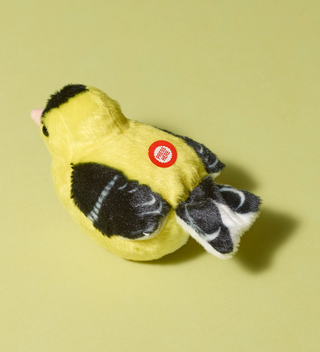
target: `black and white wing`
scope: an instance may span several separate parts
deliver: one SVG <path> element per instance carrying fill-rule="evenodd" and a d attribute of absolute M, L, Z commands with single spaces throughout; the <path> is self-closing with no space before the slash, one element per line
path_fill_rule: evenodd
<path fill-rule="evenodd" d="M 253 194 L 243 190 L 239 190 L 230 186 L 216 185 L 208 174 L 196 188 L 191 191 L 188 198 L 184 201 L 180 203 L 176 209 L 178 223 L 197 241 L 210 253 L 222 259 L 226 259 L 231 257 L 236 252 L 242 233 L 248 229 L 258 216 L 259 208 L 261 202 L 260 198 Z"/>
<path fill-rule="evenodd" d="M 160 195 L 152 191 L 149 186 L 140 184 L 138 181 L 129 180 L 122 172 L 107 166 L 96 163 L 80 163 L 73 166 L 71 189 L 71 195 L 76 205 L 101 233 L 109 237 L 113 235 L 117 235 L 129 239 L 147 239 L 161 228 L 163 222 L 171 207 Z"/>
<path fill-rule="evenodd" d="M 175 134 L 169 131 L 165 130 L 162 130 L 177 137 L 181 138 L 195 151 L 198 156 L 202 161 L 206 169 L 206 171 L 210 174 L 216 175 L 220 173 L 220 172 L 225 166 L 225 164 L 220 161 L 217 156 L 217 155 L 212 152 L 205 146 L 191 139 L 191 138 Z"/>

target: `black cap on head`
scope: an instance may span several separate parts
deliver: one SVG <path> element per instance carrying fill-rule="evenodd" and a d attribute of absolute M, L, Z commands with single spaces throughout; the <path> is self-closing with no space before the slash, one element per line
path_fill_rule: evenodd
<path fill-rule="evenodd" d="M 42 114 L 42 117 L 53 108 L 57 108 L 61 105 L 65 103 L 71 98 L 79 94 L 88 90 L 86 86 L 79 84 L 69 84 L 64 87 L 59 91 L 58 91 L 52 95 L 50 97 L 44 110 Z"/>

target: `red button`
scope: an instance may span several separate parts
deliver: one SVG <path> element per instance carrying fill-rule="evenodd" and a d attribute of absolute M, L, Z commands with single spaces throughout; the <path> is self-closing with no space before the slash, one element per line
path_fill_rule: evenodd
<path fill-rule="evenodd" d="M 150 159 L 155 165 L 160 167 L 165 168 L 172 166 L 175 162 L 177 158 L 177 152 L 174 146 L 170 143 L 166 141 L 160 140 L 155 142 L 149 147 L 149 149 L 148 154 Z"/>

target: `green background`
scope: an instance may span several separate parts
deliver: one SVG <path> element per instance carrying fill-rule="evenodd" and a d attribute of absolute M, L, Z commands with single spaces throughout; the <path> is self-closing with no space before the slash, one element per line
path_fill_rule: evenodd
<path fill-rule="evenodd" d="M 251 351 L 320 351 L 319 215 L 320 39 L 320 1 L 164 1 L 110 1 L 29 1 L 1 1 L 0 43 L 1 183 L 0 212 L 1 216 L 0 253 L 0 351 Z M 177 252 L 151 263 L 135 263 L 121 259 L 99 247 L 77 228 L 56 197 L 50 174 L 50 158 L 37 127 L 30 118 L 30 109 L 43 108 L 49 95 L 69 83 L 81 83 L 96 86 L 118 101 L 127 117 L 189 136 L 211 148 L 227 166 L 217 181 L 252 191 L 263 198 L 262 215 L 244 236 L 238 253 L 230 261 L 222 261 L 207 253 L 192 239 Z"/>

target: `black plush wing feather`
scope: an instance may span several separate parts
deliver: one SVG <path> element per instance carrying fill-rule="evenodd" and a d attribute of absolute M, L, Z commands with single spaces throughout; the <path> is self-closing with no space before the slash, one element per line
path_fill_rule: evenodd
<path fill-rule="evenodd" d="M 190 235 L 198 241 L 207 251 L 220 257 L 227 257 L 236 250 L 241 235 L 253 222 L 256 219 L 261 201 L 259 197 L 249 192 L 243 190 L 239 190 L 230 186 L 220 185 L 216 185 L 209 174 L 202 180 L 200 184 L 191 191 L 187 199 L 179 204 L 176 210 L 177 216 L 181 219 Z"/>
<path fill-rule="evenodd" d="M 149 186 L 140 184 L 139 182 L 130 180 L 121 172 L 105 165 L 94 163 L 80 163 L 73 166 L 71 190 L 71 195 L 76 205 L 93 223 L 95 227 L 108 237 L 116 235 L 130 239 L 137 239 L 146 238 L 158 229 L 161 221 L 170 211 L 170 205 L 158 194 L 152 191 Z"/>
<path fill-rule="evenodd" d="M 183 139 L 190 147 L 194 149 L 194 150 L 198 156 L 202 161 L 208 173 L 214 173 L 212 174 L 219 173 L 225 166 L 225 164 L 220 161 L 216 155 L 212 152 L 205 146 L 191 139 L 191 138 L 175 134 L 169 131 L 165 130 L 162 129 L 162 131 L 166 132 L 175 136 Z"/>

